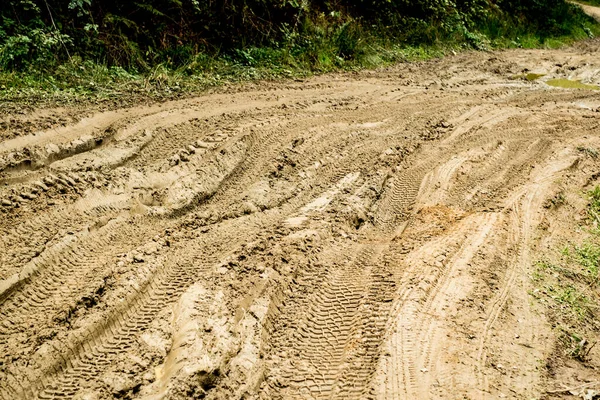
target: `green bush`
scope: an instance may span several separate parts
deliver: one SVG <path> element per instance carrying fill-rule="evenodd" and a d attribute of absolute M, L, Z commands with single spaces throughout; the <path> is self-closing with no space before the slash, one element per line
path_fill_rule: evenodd
<path fill-rule="evenodd" d="M 171 69 L 187 68 L 187 72 L 199 69 L 198 55 L 205 54 L 210 59 L 223 58 L 236 65 L 255 68 L 284 63 L 322 70 L 343 66 L 362 60 L 367 63 L 379 56 L 373 52 L 373 43 L 413 46 L 459 43 L 472 48 L 487 48 L 488 39 L 523 45 L 543 43 L 546 38 L 583 35 L 584 28 L 592 22 L 574 5 L 562 0 L 335 0 L 224 0 L 219 2 L 194 0 L 146 0 L 111 2 L 96 0 L 4 0 L 0 13 L 0 68 L 4 70 L 24 71 L 30 68 L 52 70 L 58 65 L 75 57 L 110 66 L 118 66 L 134 71 L 150 71 L 159 64 Z"/>

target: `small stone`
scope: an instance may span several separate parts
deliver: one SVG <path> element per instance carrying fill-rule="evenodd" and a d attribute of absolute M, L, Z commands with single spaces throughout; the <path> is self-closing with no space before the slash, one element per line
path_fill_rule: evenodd
<path fill-rule="evenodd" d="M 114 374 L 106 375 L 103 379 L 104 383 L 105 383 L 114 395 L 119 395 L 122 397 L 123 394 L 133 389 L 136 385 L 135 381 L 126 376 L 119 375 L 112 373 Z"/>
<path fill-rule="evenodd" d="M 222 267 L 217 268 L 217 271 L 215 271 L 219 274 L 224 275 L 228 273 L 228 269 L 224 266 L 220 266 Z"/>
<path fill-rule="evenodd" d="M 147 368 L 149 364 L 149 363 L 147 360 L 135 355 L 132 354 L 128 356 L 131 362 L 132 361 L 143 368 Z"/>
<path fill-rule="evenodd" d="M 183 153 L 179 155 L 179 157 L 182 162 L 188 162 L 190 160 L 187 154 Z"/>
<path fill-rule="evenodd" d="M 143 257 L 141 255 L 137 254 L 133 256 L 133 261 L 137 263 L 143 263 L 145 261 Z"/>
<path fill-rule="evenodd" d="M 73 399 L 76 400 L 100 400 L 100 395 L 97 393 L 93 391 L 89 390 L 85 390 L 77 393 Z"/>
<path fill-rule="evenodd" d="M 151 371 L 147 371 L 142 377 L 143 380 L 149 382 L 153 382 L 155 378 L 153 373 Z"/>
<path fill-rule="evenodd" d="M 196 153 L 196 149 L 193 145 L 189 145 L 187 149 L 190 154 L 194 154 Z"/>
<path fill-rule="evenodd" d="M 151 242 L 153 243 L 150 243 L 145 247 L 144 252 L 145 254 L 149 255 L 153 254 L 158 253 L 160 246 L 161 245 L 156 242 Z"/>
<path fill-rule="evenodd" d="M 171 167 L 172 166 L 175 166 L 179 164 L 181 160 L 179 155 L 177 154 L 171 158 L 169 163 Z"/>
<path fill-rule="evenodd" d="M 251 214 L 256 213 L 260 211 L 257 206 L 254 203 L 247 201 L 243 203 L 242 208 L 242 212 L 245 214 Z"/>
<path fill-rule="evenodd" d="M 51 143 L 45 146 L 47 147 L 45 148 L 46 152 L 49 157 L 56 155 L 60 153 L 60 149 L 58 145 Z"/>
<path fill-rule="evenodd" d="M 6 199 L 2 199 L 1 202 L 2 206 L 8 207 L 12 206 L 12 202 Z"/>

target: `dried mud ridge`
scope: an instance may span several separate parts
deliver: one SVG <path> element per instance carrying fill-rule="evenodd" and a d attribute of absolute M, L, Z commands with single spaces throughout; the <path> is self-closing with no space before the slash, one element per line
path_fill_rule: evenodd
<path fill-rule="evenodd" d="M 534 398 L 553 384 L 539 364 L 553 352 L 553 334 L 544 316 L 532 308 L 529 277 L 547 201 L 561 182 L 587 180 L 598 165 L 580 149 L 598 147 L 600 95 L 592 91 L 558 89 L 514 77 L 530 71 L 600 83 L 599 41 L 591 41 L 569 50 L 474 53 L 378 71 L 320 77 L 303 82 L 249 86 L 231 93 L 211 94 L 193 99 L 100 113 L 59 128 L 5 138 L 0 143 L 0 397 L 4 399 L 209 398 L 301 399 Z"/>

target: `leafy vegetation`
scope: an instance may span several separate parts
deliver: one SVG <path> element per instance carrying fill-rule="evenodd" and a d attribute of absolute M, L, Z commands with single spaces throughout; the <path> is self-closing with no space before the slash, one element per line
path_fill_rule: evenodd
<path fill-rule="evenodd" d="M 563 0 L 426 0 L 360 0 L 356 1 L 290 0 L 227 0 L 220 2 L 193 0 L 141 0 L 130 2 L 103 2 L 96 0 L 4 0 L 0 13 L 0 98 L 14 98 L 40 92 L 50 96 L 87 95 L 112 95 L 117 85 L 136 91 L 156 90 L 178 92 L 232 80 L 305 75 L 309 73 L 383 65 L 401 60 L 431 57 L 449 49 L 470 48 L 554 46 L 572 38 L 581 38 L 600 33 L 597 24 L 576 6 Z"/>
<path fill-rule="evenodd" d="M 600 153 L 598 150 L 598 149 L 590 147 L 585 147 L 581 146 L 577 148 L 577 150 L 594 159 L 598 158 L 598 157 L 600 154 Z"/>

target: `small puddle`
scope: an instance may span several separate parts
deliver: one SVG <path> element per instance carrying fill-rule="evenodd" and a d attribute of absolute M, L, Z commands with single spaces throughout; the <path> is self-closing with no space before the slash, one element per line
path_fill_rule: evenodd
<path fill-rule="evenodd" d="M 527 81 L 534 81 L 540 78 L 545 76 L 545 74 L 542 74 L 530 73 L 524 76 Z"/>
<path fill-rule="evenodd" d="M 596 85 L 585 84 L 579 81 L 560 78 L 562 79 L 552 79 L 545 82 L 547 84 L 554 87 L 574 89 L 600 90 L 600 87 Z"/>
<path fill-rule="evenodd" d="M 534 81 L 539 79 L 540 78 L 545 76 L 547 74 L 529 73 L 527 74 L 523 74 L 510 76 L 509 79 L 514 80 L 519 80 Z"/>

